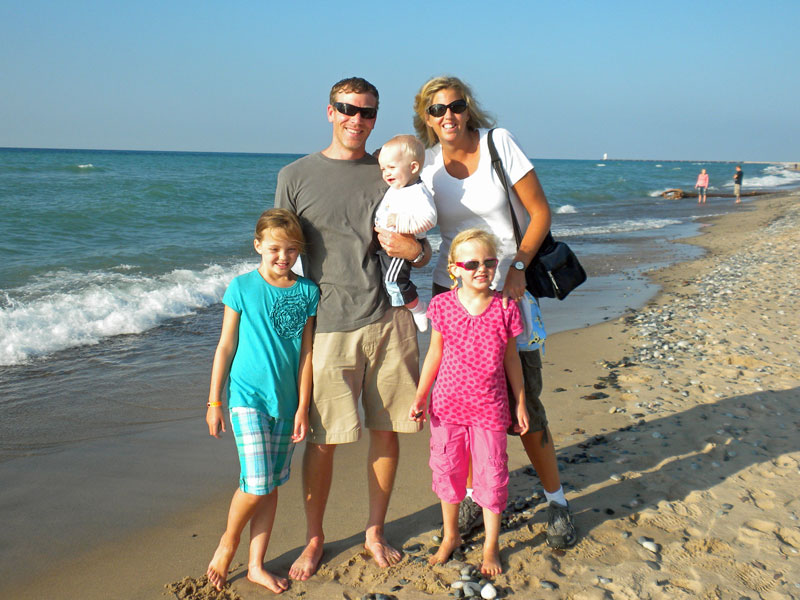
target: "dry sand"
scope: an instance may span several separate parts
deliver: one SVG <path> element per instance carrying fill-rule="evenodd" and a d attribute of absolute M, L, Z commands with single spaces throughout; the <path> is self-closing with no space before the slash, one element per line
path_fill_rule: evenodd
<path fill-rule="evenodd" d="M 720 219 L 692 241 L 710 250 L 706 257 L 653 274 L 664 290 L 656 300 L 616 321 L 552 336 L 545 357 L 545 399 L 580 540 L 570 551 L 551 551 L 544 542 L 544 504 L 537 505 L 538 480 L 530 474 L 520 444 L 510 441 L 511 507 L 501 541 L 505 573 L 493 579 L 503 598 L 800 598 L 800 408 L 798 388 L 798 290 L 799 194 L 764 197 Z M 383 593 L 400 599 L 447 598 L 465 563 L 456 561 L 431 569 L 424 561 L 442 520 L 427 468 L 427 434 L 401 436 L 401 461 L 387 527 L 388 539 L 408 550 L 401 564 L 381 571 L 361 551 L 366 510 L 364 468 L 365 442 L 337 449 L 335 480 L 326 517 L 327 547 L 323 566 L 309 582 L 293 583 L 285 598 L 356 600 L 370 593 Z M 265 598 L 273 595 L 247 581 L 240 563 L 246 562 L 246 542 L 237 555 L 226 596 L 203 590 L 202 575 L 221 532 L 230 492 L 214 479 L 208 486 L 213 497 L 169 520 L 73 559 L 31 567 L 31 576 L 0 592 L 2 598 Z M 303 543 L 304 527 L 297 471 L 282 493 L 267 568 L 285 575 Z M 480 533 L 465 556 L 466 565 L 480 564 Z"/>

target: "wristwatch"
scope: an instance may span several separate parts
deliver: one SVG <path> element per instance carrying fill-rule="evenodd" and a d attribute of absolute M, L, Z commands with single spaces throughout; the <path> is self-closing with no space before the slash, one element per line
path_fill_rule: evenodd
<path fill-rule="evenodd" d="M 411 262 L 414 264 L 416 264 L 423 260 L 425 253 L 424 246 L 422 246 L 422 248 L 420 252 Z"/>
<path fill-rule="evenodd" d="M 525 265 L 523 261 L 517 260 L 519 261 L 516 261 L 512 264 L 513 268 L 514 268 L 519 271 L 525 271 Z"/>

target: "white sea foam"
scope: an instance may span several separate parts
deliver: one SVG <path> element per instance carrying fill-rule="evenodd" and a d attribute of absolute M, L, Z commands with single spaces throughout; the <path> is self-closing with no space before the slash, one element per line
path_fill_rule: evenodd
<path fill-rule="evenodd" d="M 141 333 L 157 326 L 166 320 L 191 314 L 196 310 L 219 302 L 232 278 L 258 266 L 251 261 L 227 267 L 213 265 L 201 271 L 179 269 L 158 277 L 148 277 L 111 272 L 77 273 L 62 272 L 32 283 L 16 293 L 7 294 L 0 310 L 0 365 L 20 364 L 34 358 L 72 347 L 96 344 L 110 336 Z"/>
<path fill-rule="evenodd" d="M 81 164 L 77 165 L 78 168 L 83 169 L 89 169 L 94 168 L 94 165 L 90 163 L 86 164 Z"/>
<path fill-rule="evenodd" d="M 598 167 L 605 167 L 606 165 L 607 164 L 599 163 L 595 165 Z"/>
<path fill-rule="evenodd" d="M 704 220 L 713 217 L 722 216 L 730 213 L 728 213 L 722 212 L 724 213 L 710 213 L 699 215 L 694 215 L 690 218 L 695 221 L 700 220 Z"/>
<path fill-rule="evenodd" d="M 648 196 L 651 197 L 660 197 L 668 189 L 672 189 L 670 188 L 666 188 L 659 190 L 655 190 L 648 192 Z"/>
<path fill-rule="evenodd" d="M 756 188 L 772 188 L 790 185 L 800 185 L 800 171 L 791 170 L 782 165 L 770 165 L 763 169 L 763 174 L 759 176 L 749 177 L 746 171 L 747 165 L 745 165 L 745 174 L 743 180 L 743 190 L 749 187 Z M 732 171 L 730 181 L 726 182 L 723 187 L 728 188 L 733 188 L 733 173 Z"/>
<path fill-rule="evenodd" d="M 558 214 L 573 214 L 577 213 L 577 209 L 572 205 L 568 204 L 561 206 L 555 211 Z"/>
<path fill-rule="evenodd" d="M 602 225 L 579 227 L 553 227 L 553 233 L 556 237 L 561 236 L 576 236 L 597 234 L 618 233 L 656 229 L 660 229 L 671 225 L 680 224 L 682 221 L 674 219 L 643 219 L 641 220 L 626 220 Z"/>

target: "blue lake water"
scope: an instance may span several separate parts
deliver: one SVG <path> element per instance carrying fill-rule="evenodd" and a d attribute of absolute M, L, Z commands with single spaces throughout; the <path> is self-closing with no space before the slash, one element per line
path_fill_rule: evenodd
<path fill-rule="evenodd" d="M 202 405 L 222 311 L 219 304 L 229 279 L 258 265 L 252 246 L 252 229 L 259 214 L 272 205 L 277 172 L 298 155 L 0 149 L 0 390 L 7 416 L 0 428 L 0 460 L 78 441 L 91 434 L 108 435 L 150 422 L 188 418 Z M 700 227 L 703 218 L 735 209 L 730 198 L 712 198 L 702 207 L 692 200 L 664 200 L 659 193 L 668 188 L 692 189 L 701 167 L 710 172 L 710 193 L 731 193 L 734 164 L 692 162 L 533 160 L 553 210 L 553 235 L 570 243 L 588 270 L 591 280 L 564 302 L 544 302 L 545 320 L 551 330 L 568 329 L 606 318 L 622 307 L 642 303 L 648 294 L 632 283 L 642 269 L 687 256 L 692 250 L 667 243 Z M 777 189 L 800 185 L 800 174 L 777 164 L 745 164 L 744 190 Z M 41 430 L 41 422 L 75 418 L 76 405 L 90 422 L 77 433 L 54 433 L 55 426 Z M 424 295 L 430 288 L 430 267 L 414 279 Z M 439 243 L 436 229 L 430 236 L 435 249 Z"/>

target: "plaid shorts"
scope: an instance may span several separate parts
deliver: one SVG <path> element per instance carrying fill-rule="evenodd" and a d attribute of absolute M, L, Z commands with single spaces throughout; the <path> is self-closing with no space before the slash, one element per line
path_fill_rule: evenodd
<path fill-rule="evenodd" d="M 237 448 L 241 470 L 239 487 L 243 492 L 255 495 L 267 495 L 288 480 L 290 473 L 291 460 L 295 445 L 291 440 L 294 424 L 293 420 L 277 419 L 255 409 L 244 407 L 232 407 L 230 411 L 230 417 Z"/>

